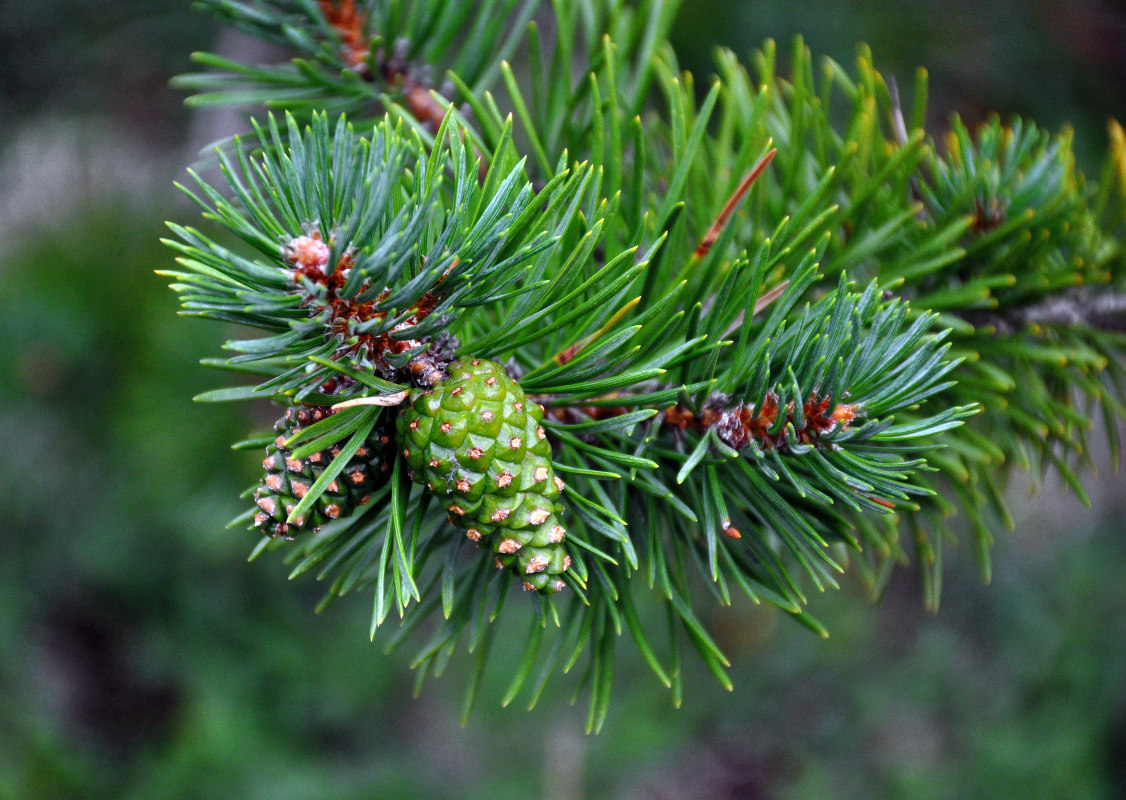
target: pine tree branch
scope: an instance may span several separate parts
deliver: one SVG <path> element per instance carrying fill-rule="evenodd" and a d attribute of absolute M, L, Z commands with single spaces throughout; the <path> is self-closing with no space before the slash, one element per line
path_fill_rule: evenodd
<path fill-rule="evenodd" d="M 1051 297 L 1029 307 L 1006 309 L 1003 313 L 973 310 L 962 312 L 958 315 L 976 327 L 990 328 L 1002 335 L 1011 335 L 1023 327 L 1049 325 L 1091 329 L 1114 332 L 1126 332 L 1126 292 L 1094 292 L 1086 290 L 1061 296 Z"/>
<path fill-rule="evenodd" d="M 1093 194 L 1075 168 L 1069 135 L 1050 136 L 1021 121 L 991 121 L 972 133 L 955 120 L 942 148 L 923 130 L 926 74 L 919 73 L 910 114 L 862 48 L 852 73 L 813 58 L 799 40 L 787 68 L 779 68 L 773 42 L 754 57 L 752 69 L 722 51 L 716 80 L 699 94 L 664 39 L 678 3 L 651 1 L 554 4 L 556 41 L 550 52 L 531 18 L 537 3 L 503 0 L 488 15 L 477 4 L 252 0 L 208 3 L 231 23 L 289 45 L 302 56 L 286 64 L 253 67 L 213 56 L 196 58 L 215 70 L 180 82 L 201 93 L 193 102 L 268 101 L 298 116 L 258 131 L 257 152 L 220 150 L 223 192 L 198 179 L 193 195 L 208 217 L 250 247 L 246 256 L 205 233 L 175 225 L 181 269 L 171 273 L 185 313 L 252 325 L 265 335 L 227 345 L 237 353 L 215 363 L 254 374 L 259 383 L 211 392 L 205 400 L 269 397 L 287 408 L 272 439 L 253 520 L 266 536 L 259 550 L 287 546 L 295 574 L 317 569 L 329 582 L 326 601 L 363 587 L 375 592 L 372 635 L 398 611 L 403 627 L 391 646 L 427 629 L 433 636 L 414 660 L 422 679 L 442 671 L 461 641 L 476 652 L 465 708 L 478 688 L 514 570 L 532 592 L 533 633 L 504 699 L 525 688 L 534 704 L 550 675 L 584 660 L 579 679 L 590 691 L 588 726 L 596 730 L 606 717 L 617 641 L 623 620 L 658 679 L 679 696 L 681 645 L 688 642 L 722 683 L 729 661 L 709 636 L 695 605 L 703 598 L 770 602 L 818 633 L 825 632 L 804 610 L 809 588 L 834 588 L 850 553 L 873 592 L 910 551 L 924 573 L 925 601 L 934 606 L 940 593 L 944 541 L 952 512 L 968 518 L 985 569 L 995 520 L 1007 519 L 1002 497 L 1007 464 L 1049 465 L 1081 491 L 1077 469 L 1091 412 L 1079 400 L 1102 403 L 1104 414 L 1121 414 L 1126 399 L 1125 264 L 1117 222 L 1125 135 L 1115 140 L 1103 182 Z M 459 355 L 493 378 L 480 386 L 459 377 L 459 393 L 487 393 L 502 385 L 523 396 L 502 413 L 453 393 Z M 362 139 L 343 120 L 333 129 L 316 109 L 387 115 Z M 508 454 L 541 449 L 508 469 L 475 469 L 489 447 Z M 650 642 L 652 621 L 633 604 L 642 598 L 665 607 L 664 646 Z M 434 93 L 428 66 L 445 68 L 453 89 Z M 518 75 L 506 60 L 525 44 L 527 75 Z M 467 542 L 487 544 L 499 571 Z M 473 427 L 506 420 L 504 436 Z"/>

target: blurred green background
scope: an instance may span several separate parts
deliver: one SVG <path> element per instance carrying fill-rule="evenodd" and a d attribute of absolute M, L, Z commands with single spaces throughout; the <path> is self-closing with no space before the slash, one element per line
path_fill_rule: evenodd
<path fill-rule="evenodd" d="M 940 615 L 924 614 L 911 570 L 899 570 L 883 600 L 870 607 L 855 586 L 813 601 L 834 636 L 822 641 L 762 608 L 714 609 L 711 622 L 734 660 L 735 693 L 724 692 L 698 663 L 689 666 L 685 707 L 671 712 L 665 692 L 624 642 L 611 715 L 600 737 L 582 735 L 584 708 L 567 704 L 569 685 L 562 679 L 533 713 L 496 705 L 508 652 L 498 645 L 490 684 L 465 730 L 457 722 L 464 672 L 457 667 L 414 700 L 408 653 L 387 655 L 366 640 L 370 597 L 353 597 L 316 616 L 319 588 L 312 579 L 289 582 L 278 557 L 245 563 L 252 540 L 222 527 L 241 507 L 237 490 L 255 480 L 256 456 L 227 448 L 265 420 L 263 408 L 194 405 L 189 398 L 223 381 L 197 364 L 234 331 L 176 316 L 174 297 L 152 270 L 171 266 L 171 254 L 158 244 L 164 218 L 194 223 L 199 214 L 170 186 L 206 143 L 244 127 L 233 111 L 189 115 L 166 83 L 198 48 L 240 51 L 261 46 L 222 31 L 183 2 L 126 0 L 110 5 L 65 0 L 0 3 L 0 486 L 0 798 L 616 798 L 743 800 L 770 798 L 1126 798 L 1126 481 L 1100 453 L 1089 510 L 1048 480 L 1034 496 L 1029 480 L 1014 488 L 1017 531 L 998 535 L 993 586 L 982 587 L 967 549 L 953 551 Z M 684 65 L 705 74 L 716 42 L 745 53 L 769 36 L 785 45 L 800 32 L 815 51 L 849 63 L 859 40 L 871 44 L 877 67 L 908 85 L 917 65 L 930 68 L 933 131 L 955 110 L 973 122 L 991 110 L 1029 116 L 1047 128 L 1074 125 L 1085 167 L 1097 164 L 1107 115 L 1126 120 L 1126 15 L 1094 1 L 687 2 L 675 34 Z"/>

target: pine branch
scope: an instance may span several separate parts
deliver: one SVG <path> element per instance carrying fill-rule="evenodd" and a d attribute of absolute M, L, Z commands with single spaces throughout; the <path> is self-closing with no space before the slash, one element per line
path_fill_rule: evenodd
<path fill-rule="evenodd" d="M 271 116 L 252 144 L 218 150 L 225 190 L 199 180 L 192 194 L 209 218 L 243 243 L 237 251 L 196 230 L 173 225 L 182 270 L 171 272 L 186 313 L 250 325 L 266 335 L 227 344 L 237 355 L 212 363 L 256 375 L 257 384 L 213 391 L 200 399 L 270 398 L 287 408 L 268 447 L 254 508 L 238 521 L 266 534 L 256 552 L 286 546 L 295 575 L 313 571 L 329 582 L 325 600 L 365 588 L 374 593 L 372 636 L 397 613 L 403 626 L 388 646 L 428 634 L 414 662 L 421 680 L 443 671 L 461 642 L 474 654 L 465 709 L 472 705 L 513 582 L 531 591 L 531 635 L 503 700 L 528 692 L 533 706 L 553 673 L 584 663 L 577 682 L 590 691 L 588 726 L 596 731 L 607 715 L 617 641 L 625 630 L 679 703 L 682 643 L 688 642 L 723 684 L 728 663 L 695 610 L 701 597 L 728 604 L 736 592 L 777 606 L 819 634 L 825 629 L 805 612 L 808 590 L 833 588 L 850 560 L 874 593 L 910 548 L 923 573 L 926 603 L 937 605 L 951 514 L 967 517 L 985 573 L 1009 464 L 1054 468 L 1075 487 L 1093 405 L 1112 419 L 1126 404 L 1126 342 L 1119 323 L 1126 272 L 1120 238 L 1126 194 L 1126 133 L 1111 127 L 1112 150 L 1095 191 L 1075 169 L 1070 137 L 994 119 L 972 134 L 955 119 L 942 149 L 923 128 L 927 76 L 919 72 L 909 113 L 862 48 L 854 74 L 796 44 L 784 79 L 770 41 L 749 68 L 725 51 L 702 99 L 664 40 L 678 3 L 556 2 L 553 47 L 531 20 L 537 3 L 205 2 L 235 26 L 293 47 L 298 59 L 264 68 L 198 55 L 214 71 L 181 79 L 199 103 L 260 100 L 291 112 L 283 128 Z M 330 123 L 320 109 L 378 118 L 371 124 Z M 435 93 L 431 68 L 447 68 L 448 85 Z M 664 608 L 667 623 L 656 637 L 650 607 Z M 510 67 L 510 56 L 526 56 L 525 75 Z"/>
<path fill-rule="evenodd" d="M 1126 332 L 1126 294 L 1115 292 L 1104 292 L 1096 294 L 1086 291 L 1067 295 L 1052 297 L 1029 307 L 1007 309 L 1004 313 L 970 310 L 960 315 L 976 328 L 991 328 L 1001 335 L 1011 335 L 1024 325 L 1043 326 L 1047 325 L 1073 328 L 1086 328 L 1104 331 Z"/>

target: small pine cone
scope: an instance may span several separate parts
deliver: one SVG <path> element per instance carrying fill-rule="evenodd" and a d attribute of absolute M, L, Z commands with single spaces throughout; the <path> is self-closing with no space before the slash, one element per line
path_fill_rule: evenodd
<path fill-rule="evenodd" d="M 381 418 L 364 444 L 306 513 L 292 522 L 286 521 L 290 513 L 341 451 L 341 443 L 301 459 L 295 458 L 292 450 L 286 448 L 284 442 L 304 428 L 330 416 L 334 411 L 321 407 L 294 406 L 287 409 L 284 416 L 274 426 L 278 436 L 267 448 L 267 456 L 263 463 L 265 474 L 254 494 L 256 509 L 253 525 L 272 537 L 291 539 L 299 533 L 316 531 L 332 520 L 347 517 L 356 508 L 367 503 L 372 492 L 386 481 L 390 468 L 392 441 Z"/>
<path fill-rule="evenodd" d="M 467 537 L 493 552 L 498 567 L 510 569 L 520 577 L 525 589 L 551 593 L 566 586 L 561 576 L 571 565 L 563 541 L 565 530 L 558 520 L 564 509 L 559 499 L 563 485 L 552 468 L 550 444 L 541 425 L 543 408 L 527 400 L 521 387 L 495 361 L 465 359 L 450 363 L 446 378 L 429 390 L 415 389 L 397 421 L 398 444 L 410 467 L 413 481 L 425 486 L 440 499 L 452 523 L 465 530 Z"/>

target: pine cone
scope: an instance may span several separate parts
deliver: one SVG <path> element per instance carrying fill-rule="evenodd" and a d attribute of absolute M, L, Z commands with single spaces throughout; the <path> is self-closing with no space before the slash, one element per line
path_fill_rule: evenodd
<path fill-rule="evenodd" d="M 498 568 L 510 568 L 521 577 L 525 589 L 553 593 L 566 586 L 561 575 L 571 564 L 562 541 L 566 531 L 557 519 L 564 509 L 558 499 L 563 485 L 553 471 L 550 445 L 540 424 L 544 408 L 526 399 L 523 391 L 496 362 L 476 359 L 451 362 L 445 379 L 429 390 L 415 389 L 397 421 L 398 443 L 410 466 L 412 479 L 438 496 L 454 524 L 466 530 L 467 537 L 493 550 Z"/>
<path fill-rule="evenodd" d="M 270 536 L 291 539 L 298 533 L 317 531 L 331 520 L 346 517 L 356 508 L 369 502 L 372 491 L 383 484 L 390 469 L 391 441 L 385 425 L 378 423 L 345 468 L 328 486 L 326 490 L 306 513 L 292 522 L 286 523 L 287 517 L 341 450 L 341 443 L 302 459 L 294 458 L 292 450 L 286 448 L 284 442 L 304 428 L 335 413 L 329 408 L 293 406 L 289 408 L 274 427 L 279 436 L 267 449 L 267 458 L 262 462 L 266 473 L 254 494 L 257 510 L 253 523 Z"/>

